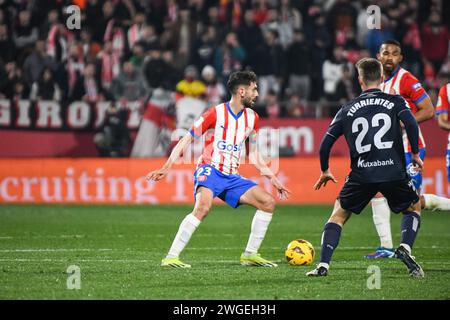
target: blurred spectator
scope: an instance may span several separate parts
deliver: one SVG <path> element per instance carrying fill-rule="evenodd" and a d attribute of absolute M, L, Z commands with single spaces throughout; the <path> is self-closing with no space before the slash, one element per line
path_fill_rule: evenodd
<path fill-rule="evenodd" d="M 15 62 L 10 62 L 5 65 L 5 72 L 7 77 L 6 82 L 2 89 L 2 92 L 5 97 L 9 99 L 13 99 L 17 98 L 22 99 L 26 99 L 28 96 L 29 87 L 23 78 L 21 69 L 17 66 Z"/>
<path fill-rule="evenodd" d="M 325 25 L 325 18 L 322 13 L 318 13 L 314 20 L 313 28 L 309 30 L 309 38 L 312 42 L 312 46 L 311 51 L 313 53 L 311 59 L 312 64 L 311 77 L 311 90 L 310 99 L 314 100 L 318 100 L 322 96 L 323 90 L 323 85 L 322 68 L 327 56 L 327 50 L 331 47 L 332 43 L 331 37 Z"/>
<path fill-rule="evenodd" d="M 16 25 L 13 30 L 13 39 L 15 46 L 17 50 L 18 58 L 20 63 L 23 61 L 25 56 L 29 54 L 38 39 L 38 29 L 31 24 L 31 12 L 27 10 L 24 10 L 19 12 L 18 20 Z"/>
<path fill-rule="evenodd" d="M 55 83 L 51 69 L 48 68 L 44 68 L 41 76 L 38 81 L 34 82 L 31 88 L 30 99 L 34 101 L 41 100 L 50 100 L 54 101 L 59 102 L 61 101 L 62 95 L 61 91 L 58 85 Z"/>
<path fill-rule="evenodd" d="M 5 62 L 9 62 L 13 60 L 15 60 L 15 48 L 14 44 L 9 35 L 8 30 L 8 26 L 5 24 L 0 24 L 0 58 Z"/>
<path fill-rule="evenodd" d="M 135 68 L 131 62 L 127 61 L 123 63 L 122 70 L 121 74 L 117 78 L 113 80 L 111 91 L 116 101 L 135 101 L 146 100 L 149 91 L 146 86 L 146 83 L 143 78 L 141 73 L 135 70 Z"/>
<path fill-rule="evenodd" d="M 217 105 L 222 102 L 226 95 L 226 91 L 224 85 L 216 79 L 216 71 L 212 66 L 208 65 L 203 68 L 201 75 L 204 82 L 206 86 L 206 102 L 208 107 L 212 107 Z"/>
<path fill-rule="evenodd" d="M 88 63 L 85 67 L 83 72 L 83 76 L 79 77 L 76 82 L 73 90 L 70 96 L 70 101 L 83 101 L 93 103 L 105 100 L 105 94 L 102 89 L 96 77 L 96 69 L 94 63 Z"/>
<path fill-rule="evenodd" d="M 142 27 L 141 34 L 140 38 L 136 43 L 143 47 L 144 51 L 146 52 L 150 50 L 152 48 L 156 46 L 159 46 L 159 42 L 157 34 L 156 35 L 154 26 L 150 25 L 146 25 Z"/>
<path fill-rule="evenodd" d="M 422 45 L 419 28 L 414 16 L 406 15 L 404 21 L 404 28 L 405 32 L 401 38 L 402 42 L 403 67 L 411 72 L 412 74 L 417 75 L 421 74 L 421 58 L 422 60 L 421 49 Z"/>
<path fill-rule="evenodd" d="M 280 116 L 281 110 L 279 102 L 277 96 L 276 92 L 272 90 L 269 90 L 264 101 L 265 103 L 265 107 L 266 113 L 268 118 L 277 118 Z"/>
<path fill-rule="evenodd" d="M 58 10 L 54 9 L 48 12 L 47 17 L 41 24 L 39 30 L 39 38 L 44 39 L 45 37 L 46 39 L 49 34 L 52 27 L 53 26 L 61 23 L 59 14 Z"/>
<path fill-rule="evenodd" d="M 196 66 L 199 70 L 203 69 L 207 65 L 212 65 L 214 61 L 214 53 L 217 46 L 216 37 L 217 39 L 217 34 L 216 29 L 212 26 L 207 26 L 205 32 L 203 32 L 193 46 L 192 60 L 192 64 Z"/>
<path fill-rule="evenodd" d="M 227 35 L 221 46 L 217 48 L 214 58 L 214 66 L 219 75 L 222 77 L 224 82 L 232 72 L 237 71 L 242 69 L 243 62 L 246 57 L 246 53 L 244 49 L 239 42 L 235 33 L 231 32 L 227 34 Z"/>
<path fill-rule="evenodd" d="M 41 40 L 38 40 L 35 45 L 35 49 L 33 53 L 28 56 L 25 61 L 23 67 L 23 72 L 24 78 L 28 85 L 30 86 L 39 79 L 40 75 L 42 74 L 42 70 L 46 67 L 48 67 L 54 72 L 56 71 L 58 66 L 55 60 L 50 56 L 46 53 L 45 42 Z"/>
<path fill-rule="evenodd" d="M 357 20 L 358 12 L 353 3 L 350 2 L 350 0 L 336 0 L 331 7 L 328 12 L 327 16 L 327 20 L 329 31 L 334 33 L 335 31 L 346 30 L 355 30 Z"/>
<path fill-rule="evenodd" d="M 144 62 L 146 56 L 143 48 L 140 44 L 136 43 L 133 47 L 132 49 L 132 53 L 130 59 L 129 58 L 130 61 L 138 72 L 142 72 L 142 70 Z"/>
<path fill-rule="evenodd" d="M 435 72 L 438 72 L 440 68 L 442 63 L 446 57 L 448 53 L 449 42 L 450 38 L 450 33 L 446 26 L 442 24 L 440 13 L 436 11 L 432 11 L 429 18 L 428 22 L 423 25 L 422 30 L 422 53 L 424 58 L 430 61 L 433 65 Z"/>
<path fill-rule="evenodd" d="M 66 29 L 64 25 L 58 23 L 53 25 L 52 25 L 47 38 L 47 54 L 52 57 L 56 62 L 61 63 L 65 63 L 67 59 L 69 45 L 74 41 L 74 36 L 70 31 Z"/>
<path fill-rule="evenodd" d="M 159 45 L 155 45 L 148 50 L 148 54 L 144 62 L 143 69 L 143 74 L 148 85 L 151 89 L 155 89 L 159 87 L 162 87 L 166 79 L 167 71 L 169 67 L 163 59 L 162 57 L 162 53 L 161 49 Z"/>
<path fill-rule="evenodd" d="M 108 23 L 114 18 L 114 6 L 112 1 L 89 0 L 89 2 L 86 8 L 86 25 L 93 33 L 93 39 L 95 42 L 102 43 L 104 40 L 105 32 L 107 28 Z"/>
<path fill-rule="evenodd" d="M 145 14 L 140 12 L 139 12 L 135 15 L 134 19 L 134 23 L 128 30 L 127 34 L 128 46 L 129 48 L 133 48 L 134 44 L 140 39 L 142 30 L 144 26 L 145 22 Z"/>
<path fill-rule="evenodd" d="M 351 65 L 345 60 L 345 53 L 342 47 L 335 47 L 333 50 L 333 55 L 332 59 L 324 61 L 323 68 L 324 89 L 325 95 L 328 101 L 338 101 L 337 92 L 337 86 L 339 82 L 343 77 L 345 65 L 350 71 Z"/>
<path fill-rule="evenodd" d="M 253 9 L 249 9 L 245 11 L 244 18 L 244 22 L 240 26 L 237 31 L 237 35 L 240 43 L 241 43 L 247 54 L 246 55 L 245 64 L 247 65 L 251 63 L 255 59 L 257 54 L 256 52 L 258 45 L 264 42 L 264 37 L 261 28 L 256 24 L 255 19 L 255 14 Z"/>
<path fill-rule="evenodd" d="M 126 36 L 121 24 L 121 22 L 115 19 L 111 19 L 108 23 L 105 31 L 104 38 L 104 42 L 110 41 L 112 46 L 112 52 L 116 55 L 121 58 L 127 54 L 128 46 L 127 48 Z"/>
<path fill-rule="evenodd" d="M 291 0 L 281 0 L 279 13 L 280 19 L 280 26 L 279 30 L 280 34 L 280 43 L 285 50 L 292 42 L 294 37 L 294 30 L 302 28 L 302 17 L 299 11 L 291 5 Z"/>
<path fill-rule="evenodd" d="M 174 51 L 176 59 L 176 67 L 181 69 L 185 67 L 189 61 L 193 43 L 194 43 L 196 35 L 197 27 L 197 22 L 190 19 L 190 13 L 187 8 L 179 11 L 179 20 L 174 23 L 168 24 L 168 28 L 164 35 L 162 35 L 162 41 L 164 45 Z"/>
<path fill-rule="evenodd" d="M 101 85 L 105 90 L 109 90 L 111 86 L 113 79 L 119 76 L 120 72 L 120 57 L 118 53 L 113 51 L 112 41 L 108 41 L 104 43 L 103 50 L 99 54 L 97 58 L 97 70 Z"/>
<path fill-rule="evenodd" d="M 104 124 L 99 128 L 99 132 L 94 137 L 94 142 L 99 152 L 101 157 L 122 157 L 127 156 L 131 141 L 128 128 L 126 124 L 128 113 L 125 108 L 118 109 L 115 104 L 111 104 L 106 113 Z"/>
<path fill-rule="evenodd" d="M 255 23 L 256 21 L 257 25 L 261 25 L 268 19 L 269 11 L 269 7 L 267 1 L 268 0 L 259 0 L 254 2 L 255 10 Z"/>
<path fill-rule="evenodd" d="M 249 62 L 252 68 L 258 76 L 259 98 L 264 101 L 269 89 L 274 91 L 278 95 L 280 91 L 284 69 L 284 65 L 285 61 L 284 52 L 278 41 L 278 32 L 274 30 L 269 30 L 265 35 L 265 41 L 259 44 L 255 53 L 256 53 L 254 60 Z"/>
<path fill-rule="evenodd" d="M 286 116 L 289 118 L 301 118 L 306 116 L 306 108 L 299 95 L 295 93 L 289 96 L 288 101 L 286 105 Z"/>
<path fill-rule="evenodd" d="M 90 62 L 94 61 L 97 56 L 102 49 L 101 45 L 98 43 L 93 41 L 92 38 L 92 33 L 89 29 L 85 28 L 83 28 L 80 33 L 80 43 L 82 47 L 84 58 Z"/>
<path fill-rule="evenodd" d="M 75 84 L 82 74 L 85 66 L 85 62 L 83 54 L 82 47 L 77 44 L 78 43 L 73 43 L 70 47 L 66 65 L 67 81 L 69 96 L 74 88 Z"/>
<path fill-rule="evenodd" d="M 311 64 L 306 62 L 310 61 L 311 55 L 309 47 L 305 40 L 304 33 L 300 30 L 296 30 L 294 36 L 294 40 L 288 49 L 286 55 L 287 65 L 286 69 L 288 72 L 288 87 L 293 94 L 299 96 L 303 100 L 310 99 L 311 81 L 310 76 Z"/>
<path fill-rule="evenodd" d="M 186 67 L 184 75 L 184 79 L 179 82 L 176 86 L 176 91 L 179 95 L 184 96 L 189 96 L 198 98 L 204 96 L 206 92 L 206 88 L 204 83 L 198 79 L 198 72 L 194 65 L 190 65 Z"/>
<path fill-rule="evenodd" d="M 346 64 L 342 69 L 342 77 L 339 81 L 336 88 L 336 93 L 334 97 L 333 101 L 338 101 L 341 105 L 347 101 L 354 99 L 360 91 L 356 86 L 357 82 L 354 78 L 352 70 L 353 67 Z"/>

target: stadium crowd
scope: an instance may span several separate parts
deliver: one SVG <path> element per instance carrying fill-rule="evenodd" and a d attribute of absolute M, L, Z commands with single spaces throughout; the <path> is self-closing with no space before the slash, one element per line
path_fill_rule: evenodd
<path fill-rule="evenodd" d="M 229 74 L 234 71 L 247 68 L 255 71 L 259 78 L 259 115 L 270 118 L 285 117 L 295 118 L 331 115 L 339 104 L 356 96 L 359 92 L 353 63 L 362 57 L 375 56 L 382 41 L 391 38 L 397 39 L 402 44 L 404 57 L 403 65 L 421 80 L 435 103 L 439 86 L 439 75 L 450 72 L 449 44 L 450 34 L 450 10 L 448 1 L 389 0 L 375 1 L 326 0 L 111 0 L 104 1 L 95 0 L 0 0 L 0 98 L 44 99 L 65 102 L 80 100 L 94 102 L 104 100 L 118 101 L 149 100 L 155 89 L 159 88 L 202 99 L 209 107 L 227 98 L 225 83 Z M 81 29 L 70 30 L 66 23 L 69 14 L 64 9 L 73 4 L 81 7 Z M 367 29 L 367 6 L 377 4 L 382 12 L 380 29 Z M 329 113 L 316 113 L 320 106 L 332 106 Z"/>

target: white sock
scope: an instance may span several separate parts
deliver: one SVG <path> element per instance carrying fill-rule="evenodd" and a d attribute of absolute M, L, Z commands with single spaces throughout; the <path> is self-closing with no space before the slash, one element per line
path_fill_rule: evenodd
<path fill-rule="evenodd" d="M 181 223 L 178 231 L 166 258 L 171 258 L 178 257 L 189 241 L 192 235 L 196 229 L 199 225 L 201 221 L 197 218 L 191 213 L 186 216 Z"/>
<path fill-rule="evenodd" d="M 423 196 L 425 200 L 425 207 L 426 209 L 439 210 L 450 210 L 450 199 L 432 194 L 423 194 Z"/>
<path fill-rule="evenodd" d="M 373 214 L 373 220 L 378 234 L 380 239 L 380 246 L 387 248 L 393 248 L 393 244 L 392 239 L 390 221 L 390 209 L 387 202 L 386 198 L 382 197 L 383 198 L 373 198 L 371 202 Z"/>
<path fill-rule="evenodd" d="M 267 230 L 272 218 L 272 214 L 268 212 L 260 211 L 262 210 L 257 210 L 254 216 L 251 227 L 251 231 L 249 239 L 244 254 L 249 255 L 256 253 L 259 249 L 262 242 L 265 236 Z"/>
<path fill-rule="evenodd" d="M 317 264 L 317 268 L 324 267 L 328 270 L 329 268 L 329 264 L 321 262 Z"/>
<path fill-rule="evenodd" d="M 408 244 L 402 243 L 399 245 L 402 246 L 406 249 L 409 254 L 411 254 L 411 248 Z"/>

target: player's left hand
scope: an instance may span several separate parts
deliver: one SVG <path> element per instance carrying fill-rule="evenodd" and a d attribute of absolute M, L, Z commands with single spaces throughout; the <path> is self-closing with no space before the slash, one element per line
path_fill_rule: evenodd
<path fill-rule="evenodd" d="M 319 190 L 323 185 L 325 187 L 328 181 L 332 181 L 335 183 L 337 183 L 337 181 L 333 175 L 328 169 L 327 171 L 323 172 L 322 173 L 317 182 L 315 183 L 314 188 L 315 190 Z"/>
<path fill-rule="evenodd" d="M 282 200 L 288 199 L 290 195 L 292 192 L 281 183 L 276 176 L 272 176 L 270 180 L 273 186 L 277 189 L 278 193 L 278 197 Z"/>

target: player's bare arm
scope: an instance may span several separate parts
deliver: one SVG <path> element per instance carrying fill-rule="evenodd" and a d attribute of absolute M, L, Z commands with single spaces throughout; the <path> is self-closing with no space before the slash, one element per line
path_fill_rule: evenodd
<path fill-rule="evenodd" d="M 259 152 L 257 148 L 257 133 L 253 132 L 250 137 L 249 142 L 250 147 L 249 156 L 250 161 L 260 172 L 264 176 L 268 178 L 273 186 L 277 189 L 279 198 L 282 199 L 287 199 L 291 193 L 291 191 L 283 185 L 272 171 L 267 166 L 264 160 Z"/>
<path fill-rule="evenodd" d="M 172 151 L 168 159 L 164 165 L 160 169 L 149 172 L 146 177 L 147 180 L 159 181 L 163 179 L 167 174 L 174 163 L 180 158 L 187 147 L 191 144 L 194 139 L 192 135 L 188 133 L 188 134 L 183 137 L 177 144 Z"/>
<path fill-rule="evenodd" d="M 431 99 L 427 95 L 423 100 L 417 103 L 418 110 L 415 114 L 415 117 L 418 123 L 420 123 L 433 118 L 435 114 L 433 105 Z"/>
<path fill-rule="evenodd" d="M 448 118 L 448 113 L 440 113 L 438 117 L 438 123 L 439 127 L 447 131 L 450 131 L 450 122 Z"/>
<path fill-rule="evenodd" d="M 314 187 L 315 190 L 319 190 L 322 186 L 325 187 L 329 180 L 335 183 L 337 183 L 338 182 L 329 169 L 327 169 L 327 170 L 323 172 L 315 184 Z"/>

